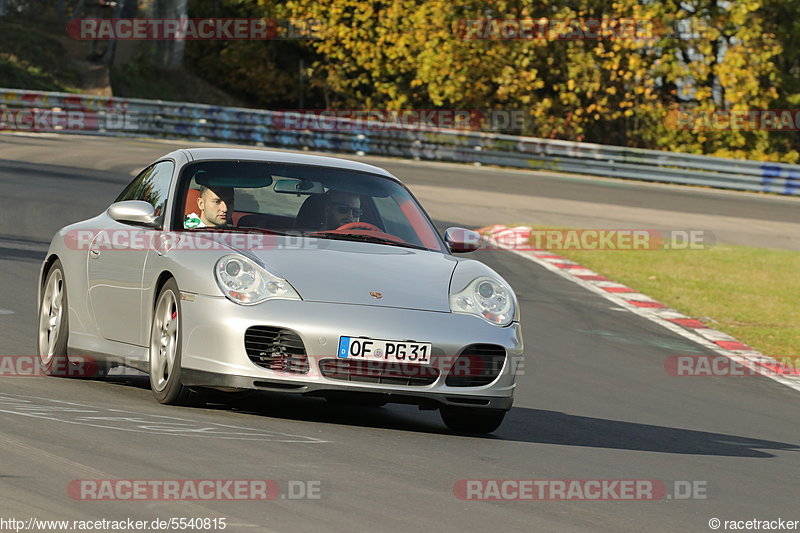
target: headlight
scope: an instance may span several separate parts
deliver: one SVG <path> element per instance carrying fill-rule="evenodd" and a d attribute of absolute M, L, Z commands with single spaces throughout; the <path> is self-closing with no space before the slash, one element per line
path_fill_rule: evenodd
<path fill-rule="evenodd" d="M 287 281 L 271 274 L 260 267 L 250 260 L 240 255 L 227 255 L 217 261 L 214 271 L 216 282 L 227 298 L 237 303 L 245 305 L 255 304 L 268 299 L 300 299 L 299 295 Z"/>
<path fill-rule="evenodd" d="M 489 277 L 481 277 L 474 280 L 463 290 L 455 294 L 450 295 L 450 303 L 451 311 L 457 313 L 473 314 L 481 317 L 493 324 L 505 326 L 513 321 L 515 310 L 514 296 L 508 288 L 497 280 Z"/>

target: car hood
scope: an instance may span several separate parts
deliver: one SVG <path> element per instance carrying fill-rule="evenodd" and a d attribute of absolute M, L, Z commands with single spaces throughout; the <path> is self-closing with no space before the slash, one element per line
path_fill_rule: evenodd
<path fill-rule="evenodd" d="M 457 260 L 451 256 L 437 252 L 377 244 L 325 239 L 279 239 L 274 249 L 241 251 L 245 255 L 255 256 L 272 273 L 288 280 L 306 301 L 378 306 L 449 312 L 449 285 Z"/>

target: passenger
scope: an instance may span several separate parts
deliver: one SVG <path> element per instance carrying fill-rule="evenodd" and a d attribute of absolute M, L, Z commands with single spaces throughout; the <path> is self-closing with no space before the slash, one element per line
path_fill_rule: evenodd
<path fill-rule="evenodd" d="M 197 202 L 200 215 L 193 213 L 187 215 L 184 225 L 187 229 L 195 228 L 216 227 L 224 227 L 232 225 L 232 216 L 234 208 L 234 191 L 232 187 L 205 186 L 201 186 L 200 195 Z"/>

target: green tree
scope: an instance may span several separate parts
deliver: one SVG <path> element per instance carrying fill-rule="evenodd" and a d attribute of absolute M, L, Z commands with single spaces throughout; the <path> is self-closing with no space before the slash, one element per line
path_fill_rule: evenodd
<path fill-rule="evenodd" d="M 785 16 L 800 0 L 666 0 L 662 2 L 573 0 L 567 4 L 556 0 L 463 0 L 457 3 L 445 0 L 293 0 L 280 5 L 277 0 L 193 0 L 191 16 L 260 16 L 318 21 L 322 26 L 317 40 L 293 41 L 191 43 L 187 51 L 205 77 L 265 107 L 294 107 L 299 88 L 298 61 L 307 66 L 310 107 L 361 109 L 491 109 L 524 110 L 529 119 L 524 133 L 537 136 L 740 157 L 796 160 L 798 155 L 781 134 L 761 131 L 713 131 L 678 129 L 671 119 L 678 108 L 705 114 L 720 110 L 768 109 L 777 102 L 787 106 L 800 102 L 800 57 L 793 17 Z M 475 36 L 468 21 L 491 19 L 573 21 L 573 32 L 562 30 L 568 38 L 500 39 L 490 31 Z M 581 34 L 591 19 L 613 21 L 605 38 L 593 39 Z M 633 20 L 638 31 L 633 35 L 624 31 Z"/>
<path fill-rule="evenodd" d="M 277 109 L 292 109 L 299 107 L 299 97 L 305 74 L 300 72 L 301 59 L 305 65 L 310 65 L 316 56 L 303 40 L 269 40 L 189 41 L 186 48 L 187 60 L 185 64 L 206 80 L 257 107 Z M 191 0 L 189 10 L 191 18 L 263 18 L 273 22 L 286 16 L 279 1 L 272 0 L 266 1 L 246 0 Z M 306 96 L 306 107 L 323 107 L 324 101 L 321 92 L 312 90 Z"/>

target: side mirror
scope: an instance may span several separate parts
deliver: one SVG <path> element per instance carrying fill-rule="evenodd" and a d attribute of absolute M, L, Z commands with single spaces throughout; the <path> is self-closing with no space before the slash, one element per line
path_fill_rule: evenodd
<path fill-rule="evenodd" d="M 482 237 L 476 232 L 462 228 L 456 227 L 450 227 L 445 232 L 444 239 L 449 248 L 452 253 L 464 253 L 477 250 L 481 247 L 482 241 Z"/>
<path fill-rule="evenodd" d="M 117 202 L 111 205 L 107 210 L 108 215 L 113 219 L 120 222 L 149 226 L 155 226 L 157 218 L 154 207 L 150 203 L 137 200 L 129 200 L 127 201 Z"/>

